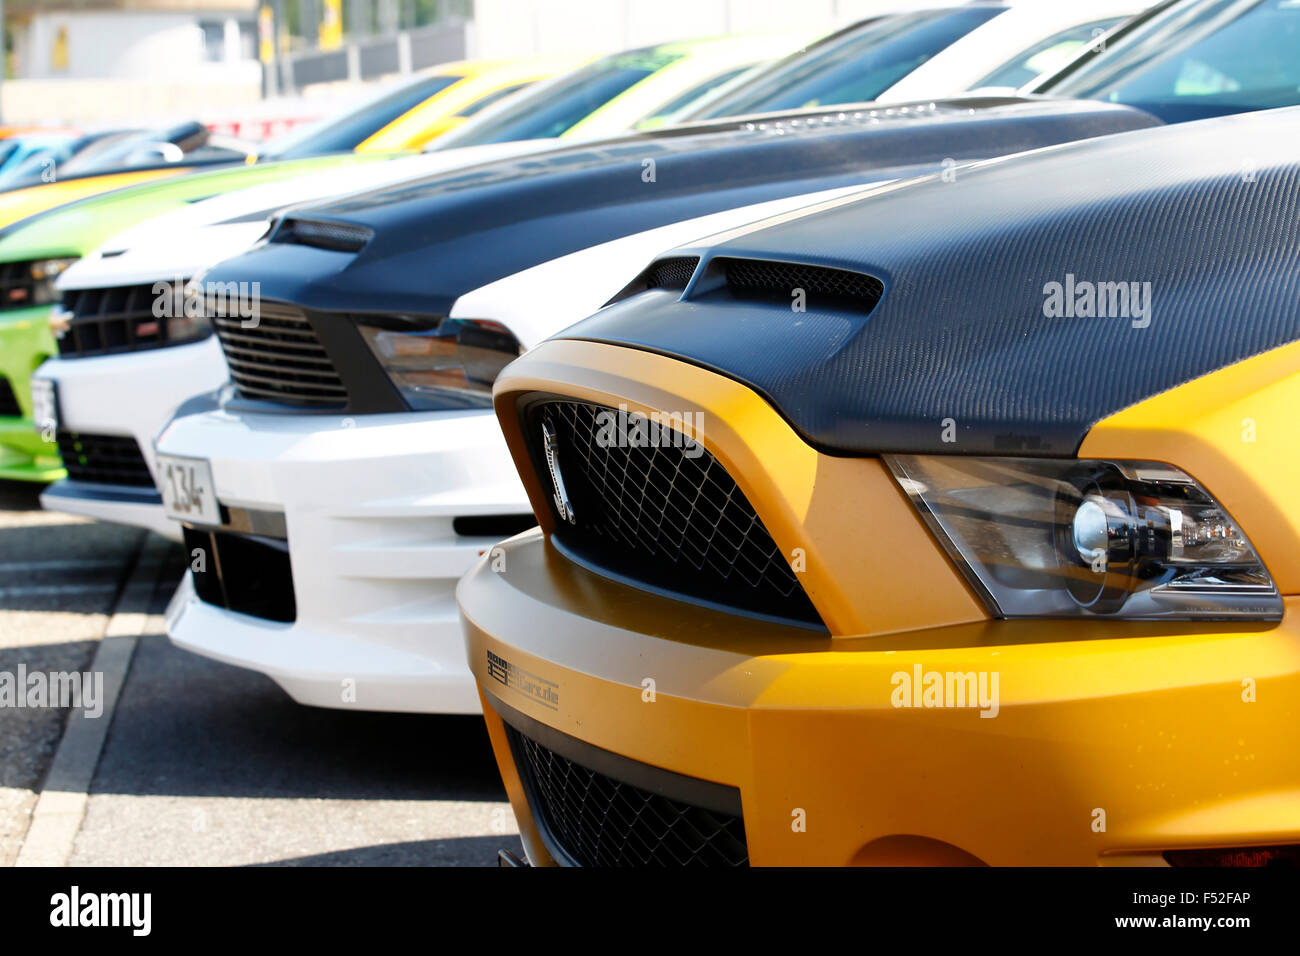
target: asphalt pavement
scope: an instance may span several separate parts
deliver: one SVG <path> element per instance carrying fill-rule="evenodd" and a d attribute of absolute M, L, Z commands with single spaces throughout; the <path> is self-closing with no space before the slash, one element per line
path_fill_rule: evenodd
<path fill-rule="evenodd" d="M 183 550 L 148 533 L 41 511 L 36 487 L 0 481 L 0 674 L 86 671 L 112 665 L 106 641 L 114 641 L 125 672 L 115 708 L 95 725 L 54 706 L 0 706 L 0 866 L 33 861 L 92 865 L 495 865 L 498 849 L 521 851 L 516 828 L 479 718 L 336 711 L 298 706 L 266 677 L 178 650 L 165 637 L 161 614 L 184 568 Z"/>

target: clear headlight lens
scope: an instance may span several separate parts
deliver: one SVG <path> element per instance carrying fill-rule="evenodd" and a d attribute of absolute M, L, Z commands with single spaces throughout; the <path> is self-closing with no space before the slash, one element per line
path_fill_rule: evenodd
<path fill-rule="evenodd" d="M 32 285 L 29 303 L 14 302 L 13 305 L 43 305 L 58 302 L 61 296 L 55 288 L 55 282 L 61 273 L 78 261 L 77 257 L 62 258 L 33 261 L 29 266 Z"/>
<path fill-rule="evenodd" d="M 885 458 L 896 479 L 993 612 L 1003 617 L 1102 616 L 1117 618 L 1230 618 L 1281 619 L 1283 606 L 1273 580 L 1246 537 L 1223 508 L 1206 490 L 1180 469 L 1161 463 L 898 455 Z"/>
<path fill-rule="evenodd" d="M 491 388 L 500 370 L 521 353 L 520 344 L 505 326 L 489 320 L 443 319 L 431 328 L 413 329 L 384 328 L 373 325 L 359 325 L 363 337 L 411 409 L 421 411 L 491 407 Z"/>

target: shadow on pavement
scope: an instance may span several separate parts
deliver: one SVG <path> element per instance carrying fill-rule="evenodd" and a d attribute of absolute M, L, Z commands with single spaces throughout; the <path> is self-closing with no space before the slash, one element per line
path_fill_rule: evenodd
<path fill-rule="evenodd" d="M 461 837 L 368 846 L 254 865 L 260 867 L 327 866 L 497 866 L 497 850 L 509 849 L 523 859 L 522 843 L 516 835 L 504 834 L 500 836 Z"/>

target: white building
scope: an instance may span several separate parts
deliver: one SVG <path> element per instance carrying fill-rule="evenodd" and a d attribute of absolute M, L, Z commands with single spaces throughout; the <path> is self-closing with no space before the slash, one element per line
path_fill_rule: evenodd
<path fill-rule="evenodd" d="M 17 79 L 131 79 L 244 82 L 261 76 L 257 60 L 257 0 L 5 0 L 6 20 L 12 37 L 14 74 Z"/>

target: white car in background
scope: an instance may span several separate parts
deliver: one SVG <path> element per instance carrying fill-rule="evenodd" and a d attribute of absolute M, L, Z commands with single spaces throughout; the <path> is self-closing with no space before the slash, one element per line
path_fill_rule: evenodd
<path fill-rule="evenodd" d="M 172 517 L 223 530 L 191 529 L 185 546 L 203 562 L 237 560 L 240 568 L 218 578 L 228 600 L 256 612 L 234 613 L 198 593 L 194 576 L 187 573 L 166 611 L 168 634 L 176 645 L 217 660 L 265 673 L 300 704 L 384 711 L 478 713 L 481 705 L 464 656 L 454 592 L 461 575 L 498 542 L 536 523 L 492 410 L 364 415 L 282 415 L 231 411 L 209 395 L 182 408 L 157 438 L 157 455 L 179 465 L 200 461 L 205 496 L 222 514 L 197 515 L 182 504 Z M 658 253 L 690 240 L 871 187 L 855 185 L 733 209 L 633 234 L 560 257 L 482 286 L 457 298 L 447 317 L 506 327 L 524 350 L 598 310 Z"/>
<path fill-rule="evenodd" d="M 51 396 L 57 430 L 75 435 L 86 462 L 74 465 L 73 476 L 51 484 L 40 497 L 44 508 L 149 529 L 179 542 L 179 529 L 163 512 L 152 440 L 181 402 L 217 388 L 230 377 L 223 353 L 206 320 L 189 319 L 192 328 L 181 344 L 170 345 L 156 334 L 130 336 L 132 344 L 111 351 L 79 353 L 66 333 L 71 324 L 114 322 L 154 327 L 167 317 L 183 320 L 184 301 L 177 291 L 205 268 L 248 249 L 267 231 L 269 217 L 280 209 L 494 160 L 553 148 L 552 142 L 536 141 L 474 147 L 353 165 L 228 193 L 168 212 L 120 233 L 67 269 L 57 282 L 65 305 L 53 318 L 61 354 L 46 361 L 33 374 L 33 386 Z"/>

